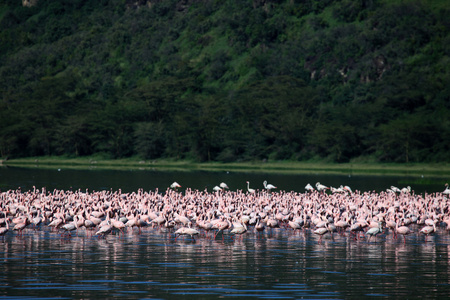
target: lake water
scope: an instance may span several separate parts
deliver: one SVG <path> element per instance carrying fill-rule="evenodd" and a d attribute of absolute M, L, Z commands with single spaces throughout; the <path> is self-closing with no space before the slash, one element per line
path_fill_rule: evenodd
<path fill-rule="evenodd" d="M 368 191 L 383 191 L 393 185 L 400 187 L 411 186 L 416 193 L 424 193 L 443 192 L 445 183 L 450 179 L 446 178 L 423 176 L 371 176 L 347 174 L 339 175 L 330 175 L 312 172 L 308 174 L 282 174 L 226 171 L 222 172 L 197 171 L 193 172 L 146 170 L 132 170 L 126 171 L 93 169 L 89 170 L 57 169 L 51 169 L 0 167 L 0 190 L 15 189 L 19 187 L 24 191 L 33 189 L 33 185 L 38 188 L 46 187 L 48 191 L 55 189 L 67 190 L 71 189 L 108 190 L 116 190 L 120 189 L 124 192 L 133 192 L 141 188 L 145 190 L 154 190 L 158 188 L 161 193 L 174 181 L 182 185 L 181 191 L 187 188 L 212 191 L 212 188 L 222 182 L 226 182 L 231 190 L 247 190 L 246 181 L 250 181 L 250 187 L 256 189 L 263 189 L 264 179 L 278 187 L 278 190 L 304 192 L 307 182 L 313 185 L 317 182 L 330 186 L 338 187 L 342 185 L 349 185 L 353 190 Z"/>
<path fill-rule="evenodd" d="M 264 299 L 343 299 L 368 297 L 413 298 L 447 298 L 450 293 L 450 240 L 447 234 L 442 233 L 431 237 L 425 244 L 423 237 L 409 236 L 406 244 L 400 239 L 394 240 L 391 235 L 378 236 L 376 241 L 359 240 L 334 234 L 333 241 L 329 235 L 320 242 L 309 230 L 295 234 L 285 229 L 275 229 L 260 236 L 250 231 L 241 239 L 232 240 L 229 236 L 212 238 L 199 237 L 195 240 L 179 237 L 176 241 L 171 234 L 155 228 L 146 228 L 139 235 L 136 229 L 122 237 L 110 235 L 103 239 L 86 236 L 85 230 L 80 230 L 79 235 L 65 238 L 54 232 L 29 230 L 23 237 L 9 236 L 0 245 L 0 298 L 37 298 L 42 299 L 65 298 L 103 299 L 110 298 L 197 299 L 233 298 Z"/>
<path fill-rule="evenodd" d="M 12 231 L 0 243 L 0 299 L 109 299 L 113 298 L 128 299 L 283 299 L 446 298 L 450 295 L 450 235 L 442 226 L 425 242 L 423 236 L 417 234 L 419 227 L 413 224 L 414 233 L 408 236 L 405 244 L 401 238 L 393 240 L 392 233 L 386 232 L 370 242 L 336 234 L 324 236 L 322 241 L 308 229 L 297 233 L 281 228 L 266 231 L 260 236 L 251 229 L 240 239 L 222 235 L 213 238 L 210 234 L 193 239 L 180 237 L 175 240 L 173 234 L 162 229 L 147 227 L 139 234 L 137 229 L 130 230 L 123 236 L 111 235 L 100 239 L 81 229 L 71 237 L 63 237 L 45 227 L 38 230 L 26 229 L 22 238 Z M 383 190 L 392 185 L 402 186 L 409 185 L 417 192 L 434 192 L 443 190 L 443 179 L 428 180 L 426 184 L 419 184 L 423 178 L 319 175 L 284 175 L 224 172 L 220 173 L 202 172 L 112 171 L 45 170 L 14 168 L 0 168 L 0 190 L 20 187 L 25 190 L 44 187 L 50 189 L 106 189 L 134 191 L 140 188 L 147 190 L 158 188 L 163 191 L 173 181 L 179 182 L 184 188 L 209 189 L 223 181 L 233 189 L 246 189 L 245 181 L 250 180 L 252 188 L 262 188 L 262 181 L 266 180 L 284 190 L 303 192 L 305 184 L 319 181 L 327 185 L 337 186 L 344 184 L 360 190 Z"/>

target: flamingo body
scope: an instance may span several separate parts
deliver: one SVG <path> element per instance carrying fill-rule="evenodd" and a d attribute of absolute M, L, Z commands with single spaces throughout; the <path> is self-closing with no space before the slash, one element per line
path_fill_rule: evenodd
<path fill-rule="evenodd" d="M 256 192 L 255 189 L 250 188 L 249 185 L 249 181 L 245 182 L 247 183 L 247 189 L 249 193 L 255 193 Z"/>
<path fill-rule="evenodd" d="M 265 189 L 271 191 L 269 190 L 276 189 L 277 187 L 271 184 L 268 184 L 267 181 L 264 181 L 263 184 Z"/>

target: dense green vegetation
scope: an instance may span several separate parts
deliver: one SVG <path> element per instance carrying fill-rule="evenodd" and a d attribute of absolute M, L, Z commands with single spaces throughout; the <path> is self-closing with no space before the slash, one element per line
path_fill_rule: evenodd
<path fill-rule="evenodd" d="M 167 158 L 226 162 L 260 160 L 276 160 L 352 162 L 450 162 L 450 5 L 447 1 L 319 0 L 255 0 L 251 1 L 181 0 L 150 1 L 100 0 L 39 0 L 35 7 L 23 7 L 21 0 L 5 0 L 0 6 L 0 156 L 9 158 L 46 155 L 85 156 L 97 154 L 110 158 L 140 157 L 144 159 Z"/>

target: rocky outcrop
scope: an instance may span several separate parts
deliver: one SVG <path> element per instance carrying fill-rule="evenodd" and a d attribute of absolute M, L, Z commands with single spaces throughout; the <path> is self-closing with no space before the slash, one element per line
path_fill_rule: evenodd
<path fill-rule="evenodd" d="M 32 7 L 36 5 L 37 5 L 38 1 L 39 0 L 22 0 L 22 5 L 25 7 Z"/>

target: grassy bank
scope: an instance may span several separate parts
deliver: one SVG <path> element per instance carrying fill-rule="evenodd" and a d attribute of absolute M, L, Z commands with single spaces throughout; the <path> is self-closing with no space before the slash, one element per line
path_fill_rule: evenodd
<path fill-rule="evenodd" d="M 309 173 L 361 174 L 380 175 L 423 175 L 445 177 L 450 175 L 450 165 L 446 164 L 425 164 L 421 163 L 409 164 L 356 163 L 349 163 L 333 164 L 322 162 L 292 162 L 288 161 L 266 162 L 254 162 L 220 163 L 215 162 L 207 163 L 196 163 L 188 161 L 162 160 L 157 160 L 145 161 L 134 158 L 112 160 L 98 157 L 70 158 L 60 157 L 32 157 L 7 160 L 2 161 L 2 166 L 36 168 L 55 168 L 88 169 L 94 168 L 99 169 L 115 169 L 119 170 L 142 169 L 149 169 L 187 171 L 197 170 L 214 171 L 264 172 L 300 174 Z"/>

